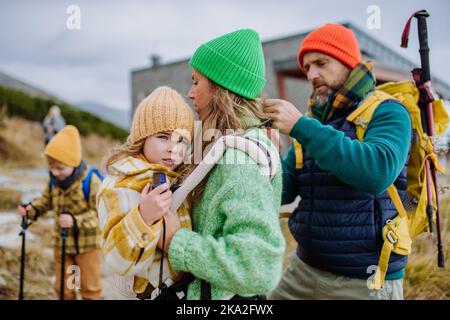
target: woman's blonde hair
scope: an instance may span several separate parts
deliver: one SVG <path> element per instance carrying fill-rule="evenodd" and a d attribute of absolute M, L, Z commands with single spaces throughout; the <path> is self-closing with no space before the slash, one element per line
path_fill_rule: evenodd
<path fill-rule="evenodd" d="M 203 133 L 210 129 L 215 129 L 220 131 L 222 135 L 227 134 L 227 130 L 246 130 L 251 128 L 260 126 L 262 121 L 267 119 L 267 115 L 263 112 L 264 106 L 264 100 L 261 98 L 247 99 L 228 90 L 208 79 L 213 93 L 210 101 L 208 105 L 200 111 L 200 119 L 202 119 L 202 129 Z M 190 201 L 198 201 L 203 193 L 207 178 L 207 175 L 203 180 L 191 193 L 189 197 Z M 183 176 L 188 175 L 196 166 L 183 166 Z M 202 150 L 207 150 L 209 145 L 215 141 L 202 141 Z"/>

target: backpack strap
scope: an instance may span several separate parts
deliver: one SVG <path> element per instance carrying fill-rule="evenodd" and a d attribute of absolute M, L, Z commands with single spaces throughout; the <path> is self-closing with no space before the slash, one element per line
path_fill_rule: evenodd
<path fill-rule="evenodd" d="M 90 167 L 87 174 L 85 179 L 82 182 L 82 188 L 85 200 L 88 202 L 89 202 L 90 194 L 90 186 L 91 178 L 93 173 L 98 176 L 100 180 L 103 180 L 103 177 L 98 169 L 94 167 Z"/>
<path fill-rule="evenodd" d="M 221 159 L 227 149 L 235 149 L 240 150 L 248 154 L 258 165 L 261 169 L 261 174 L 268 177 L 271 180 L 279 170 L 280 164 L 279 157 L 277 153 L 273 148 L 258 140 L 257 142 L 253 139 L 235 135 L 228 135 L 220 138 L 211 148 L 204 158 L 196 168 L 186 179 L 178 189 L 173 193 L 172 206 L 171 208 L 172 212 L 176 212 L 179 207 L 189 194 L 206 176 Z"/>
<path fill-rule="evenodd" d="M 369 123 L 377 107 L 383 102 L 387 100 L 395 99 L 394 97 L 384 92 L 379 90 L 375 90 L 364 99 L 360 104 L 346 119 L 356 125 L 356 133 L 359 141 L 362 141 L 366 130 Z M 301 169 L 303 166 L 303 153 L 301 144 L 295 139 L 293 141 L 296 161 L 295 166 L 296 169 Z"/>
<path fill-rule="evenodd" d="M 388 220 L 383 228 L 383 236 L 384 240 L 378 264 L 377 269 L 372 279 L 371 286 L 372 290 L 380 290 L 383 286 L 386 274 L 388 269 L 390 256 L 392 252 L 402 255 L 408 255 L 411 251 L 411 239 L 409 234 L 408 219 L 407 213 L 402 202 L 397 189 L 393 183 L 387 190 L 388 193 L 397 210 L 398 214 L 394 219 Z"/>
<path fill-rule="evenodd" d="M 386 224 L 383 228 L 383 243 L 377 268 L 370 284 L 372 290 L 380 290 L 383 286 L 386 274 L 388 269 L 390 256 L 392 252 L 402 255 L 408 255 L 411 250 L 411 239 L 409 235 L 408 220 L 407 214 L 396 187 L 393 183 L 387 190 L 388 193 L 398 213 L 394 219 L 388 220 Z M 355 124 L 357 137 L 359 141 L 363 141 L 365 133 L 372 118 L 378 106 L 388 100 L 398 100 L 389 94 L 380 90 L 375 90 L 362 101 L 355 111 L 352 112 L 346 119 Z"/>
<path fill-rule="evenodd" d="M 397 100 L 392 96 L 384 92 L 379 90 L 375 90 L 365 98 L 355 110 L 347 117 L 347 121 L 354 123 L 356 127 L 356 131 L 357 137 L 359 141 L 363 141 L 363 139 L 369 123 L 371 120 L 376 109 L 379 105 L 387 100 Z"/>
<path fill-rule="evenodd" d="M 302 147 L 300 143 L 294 138 L 293 141 L 294 146 L 295 156 L 296 161 L 295 166 L 296 169 L 301 169 L 303 166 L 303 156 Z"/>
<path fill-rule="evenodd" d="M 85 200 L 88 201 L 89 201 L 90 191 L 90 182 L 92 174 L 92 168 L 89 168 L 88 172 L 85 179 L 82 182 L 82 188 Z"/>

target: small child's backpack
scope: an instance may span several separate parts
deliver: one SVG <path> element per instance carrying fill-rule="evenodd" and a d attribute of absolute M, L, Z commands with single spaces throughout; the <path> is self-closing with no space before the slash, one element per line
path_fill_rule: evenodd
<path fill-rule="evenodd" d="M 445 174 L 445 169 L 440 165 L 433 147 L 432 137 L 428 136 L 423 129 L 421 117 L 421 111 L 418 105 L 419 97 L 419 91 L 413 81 L 403 81 L 399 82 L 390 82 L 377 86 L 375 91 L 370 94 L 355 111 L 348 116 L 347 120 L 355 124 L 358 141 L 363 141 L 364 135 L 371 119 L 377 107 L 383 102 L 389 99 L 399 100 L 407 109 L 411 119 L 413 136 L 407 170 L 407 199 L 401 199 L 393 183 L 387 190 L 397 210 L 398 214 L 393 220 L 388 220 L 382 231 L 384 241 L 377 269 L 372 278 L 371 288 L 375 290 L 381 289 L 386 275 L 391 252 L 401 255 L 409 255 L 411 251 L 412 238 L 424 232 L 429 231 L 429 222 L 427 212 L 428 201 L 427 196 L 425 163 L 428 158 L 433 164 L 437 171 Z M 435 135 L 438 136 L 444 133 L 448 125 L 449 119 L 442 100 L 433 100 L 433 108 Z M 301 145 L 294 139 L 294 146 L 296 158 L 296 169 L 302 168 L 303 157 Z M 431 178 L 433 221 L 435 221 L 438 205 L 434 187 L 434 183 Z"/>

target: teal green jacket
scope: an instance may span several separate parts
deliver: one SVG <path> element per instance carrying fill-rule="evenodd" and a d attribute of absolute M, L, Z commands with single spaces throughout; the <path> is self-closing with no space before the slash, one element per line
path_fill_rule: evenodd
<path fill-rule="evenodd" d="M 282 182 L 281 167 L 271 181 L 261 174 L 261 169 L 246 153 L 233 149 L 228 149 L 225 153 L 221 164 L 216 165 L 209 175 L 202 197 L 193 207 L 193 230 L 181 229 L 173 236 L 169 251 L 169 261 L 174 269 L 189 272 L 198 278 L 208 281 L 211 285 L 212 299 L 228 299 L 234 295 L 249 296 L 268 293 L 274 289 L 281 278 L 283 257 L 285 249 L 285 241 L 280 227 L 279 212 L 281 202 Z M 200 299 L 200 282 L 197 278 L 188 288 L 188 299 Z M 256 138 L 266 143 L 276 150 L 265 134 L 260 130 L 251 130 L 245 136 Z"/>
<path fill-rule="evenodd" d="M 392 103 L 384 103 L 377 108 L 369 124 L 362 143 L 358 140 L 353 140 L 345 136 L 343 132 L 321 123 L 317 120 L 304 116 L 299 119 L 291 131 L 290 136 L 298 141 L 320 168 L 331 173 L 343 182 L 360 190 L 375 194 L 381 194 L 394 182 L 404 167 L 408 155 L 411 138 L 411 124 L 409 115 L 406 109 Z M 290 203 L 295 199 L 298 193 L 295 152 L 293 146 L 291 146 L 283 163 L 283 191 L 282 200 L 283 204 Z M 391 273 L 386 276 L 386 280 L 402 279 L 404 274 L 404 269 L 397 272 Z M 394 129 L 400 127 L 404 129 L 401 134 Z"/>

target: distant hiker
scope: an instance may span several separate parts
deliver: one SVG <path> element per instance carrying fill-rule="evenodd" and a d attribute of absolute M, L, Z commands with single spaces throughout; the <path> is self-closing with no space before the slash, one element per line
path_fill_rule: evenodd
<path fill-rule="evenodd" d="M 47 145 L 44 150 L 50 171 L 50 179 L 42 196 L 32 201 L 25 208 L 18 206 L 18 212 L 21 216 L 28 215 L 29 220 L 34 221 L 51 210 L 55 215 L 55 224 L 53 233 L 54 243 L 55 273 L 56 277 L 55 290 L 59 297 L 60 292 L 61 270 L 61 240 L 60 233 L 62 228 L 68 228 L 65 267 L 66 267 L 64 295 L 64 300 L 72 300 L 76 298 L 75 291 L 78 282 L 80 286 L 80 291 L 82 299 L 101 299 L 101 271 L 100 232 L 96 206 L 96 195 L 101 182 L 98 176 L 92 173 L 92 169 L 88 167 L 82 159 L 80 135 L 78 131 L 74 126 L 68 125 L 63 128 Z M 72 268 L 76 265 L 79 269 Z M 67 281 L 70 276 L 72 281 Z"/>
<path fill-rule="evenodd" d="M 192 229 L 189 206 L 187 201 L 174 213 L 170 211 L 173 193 L 169 190 L 170 184 L 180 179 L 179 172 L 184 168 L 182 162 L 192 140 L 194 127 L 194 113 L 178 92 L 168 87 L 159 87 L 143 100 L 136 110 L 128 139 L 124 144 L 114 149 L 106 160 L 105 165 L 108 175 L 102 184 L 98 196 L 98 209 L 102 231 L 102 250 L 106 263 L 115 272 L 113 283 L 121 299 L 161 299 L 164 295 L 158 290 L 171 285 L 181 279 L 182 273 L 176 271 L 169 265 L 167 257 L 162 250 L 164 229 L 179 227 Z M 169 182 L 152 189 L 153 174 L 158 172 L 164 174 Z M 176 298 L 173 292 L 172 299 Z"/>
<path fill-rule="evenodd" d="M 60 112 L 60 108 L 55 105 L 50 108 L 48 113 L 44 119 L 43 122 L 44 135 L 45 141 L 45 145 L 47 145 L 51 138 L 59 132 L 65 125 L 65 121 Z"/>
<path fill-rule="evenodd" d="M 281 171 L 275 162 L 271 164 L 275 174 L 271 179 L 263 174 L 261 168 L 246 152 L 235 149 L 227 149 L 219 162 L 193 192 L 193 230 L 168 227 L 167 242 L 170 263 L 174 269 L 191 273 L 196 278 L 188 287 L 188 299 L 257 299 L 274 289 L 281 277 L 285 243 L 278 218 L 282 191 Z M 277 161 L 279 157 L 277 149 L 260 128 L 267 119 L 263 111 L 261 95 L 265 82 L 265 62 L 259 34 L 252 30 L 239 30 L 209 41 L 198 48 L 189 62 L 192 67 L 192 85 L 188 93 L 202 122 L 203 132 L 218 130 L 223 136 L 230 130 L 253 142 L 266 151 L 262 154 L 274 153 Z M 203 151 L 213 145 L 215 140 L 203 142 Z"/>
<path fill-rule="evenodd" d="M 369 290 L 367 281 L 377 268 L 383 243 L 382 228 L 398 213 L 386 190 L 394 182 L 402 198 L 406 195 L 406 164 L 411 138 L 411 121 L 407 110 L 397 99 L 382 99 L 375 111 L 370 122 L 366 124 L 361 117 L 357 127 L 348 117 L 353 111 L 367 107 L 367 103 L 377 103 L 378 96 L 374 92 L 376 82 L 371 63 L 362 61 L 358 43 L 352 31 L 340 25 L 328 24 L 310 33 L 302 42 L 298 55 L 298 61 L 313 88 L 307 116 L 301 114 L 296 107 L 286 101 L 275 99 L 268 100 L 265 111 L 274 122 L 274 127 L 295 139 L 283 163 L 283 204 L 292 202 L 297 196 L 301 197 L 300 203 L 289 218 L 289 227 L 298 244 L 296 255 L 293 255 L 280 283 L 271 295 L 271 299 L 403 299 L 403 276 L 408 257 L 391 253 L 384 287 L 379 291 Z M 356 138 L 360 125 L 366 129 L 362 142 Z"/>

